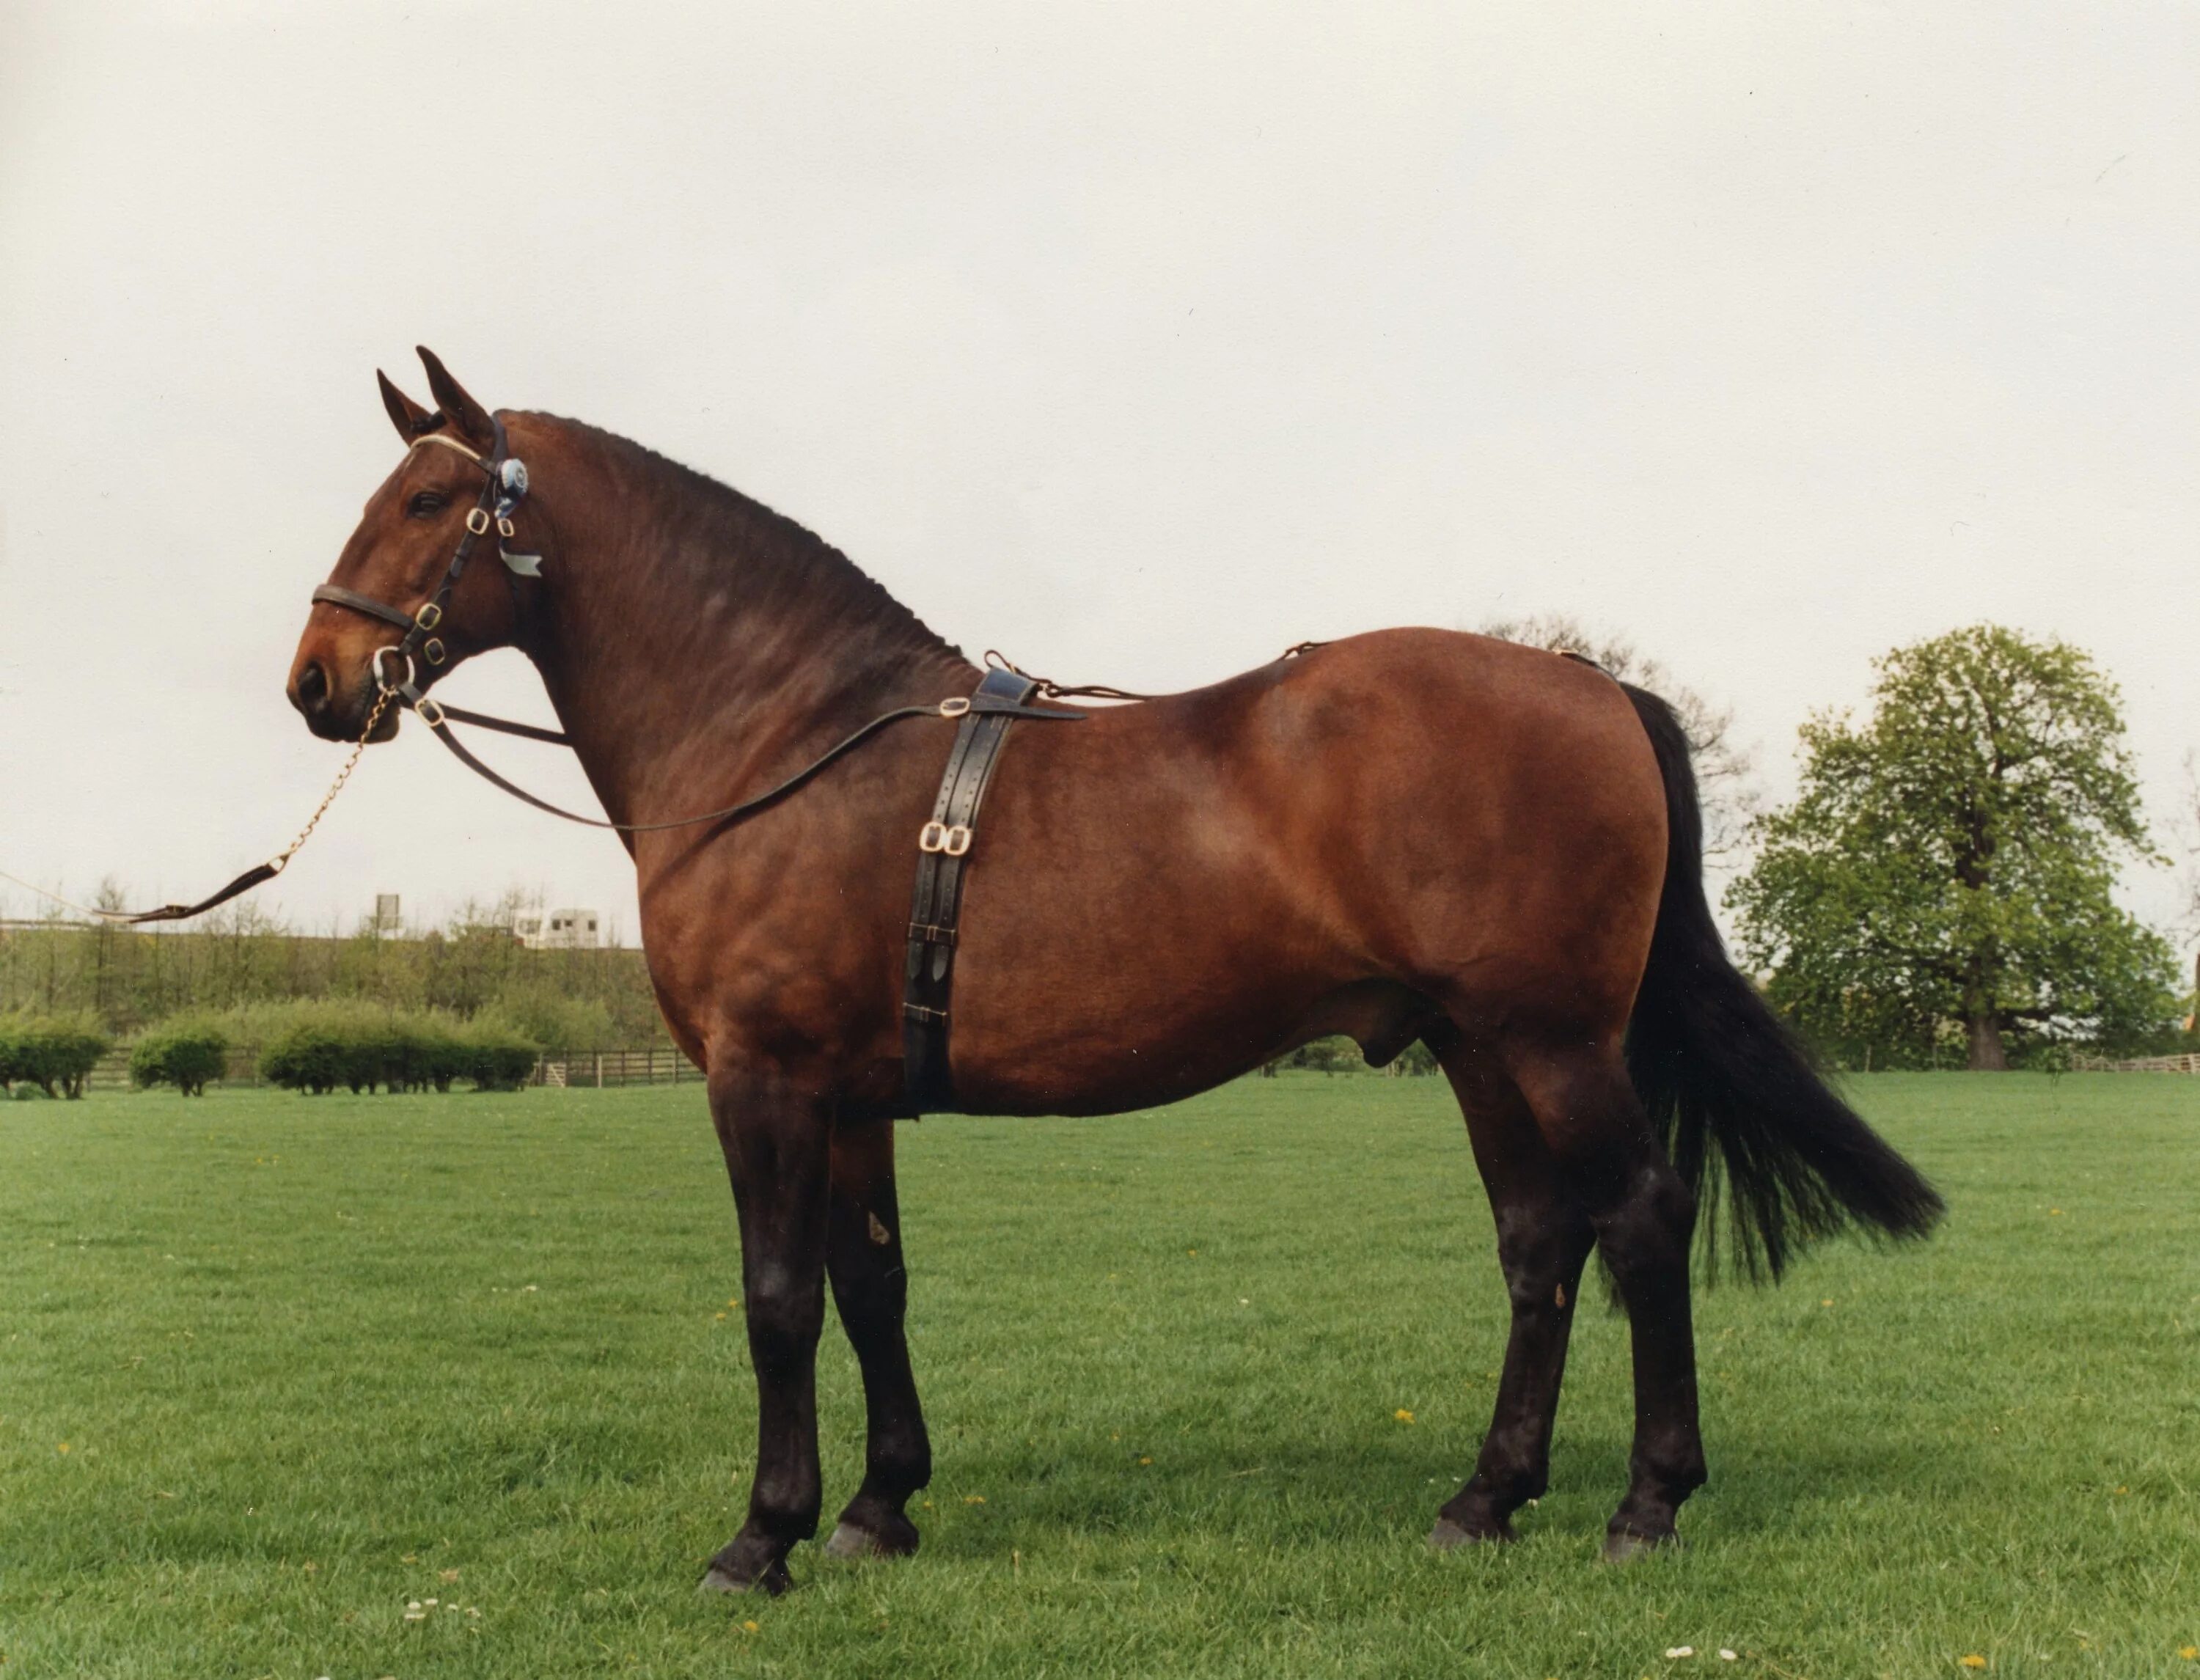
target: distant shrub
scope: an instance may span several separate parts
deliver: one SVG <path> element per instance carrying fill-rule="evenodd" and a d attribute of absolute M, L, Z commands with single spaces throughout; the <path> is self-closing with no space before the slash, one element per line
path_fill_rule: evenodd
<path fill-rule="evenodd" d="M 164 1023 L 143 1033 L 131 1049 L 130 1072 L 133 1083 L 143 1088 L 163 1084 L 174 1085 L 184 1096 L 201 1096 L 208 1080 L 219 1080 L 226 1071 L 229 1036 L 219 1025 L 207 1021 L 179 1020 Z"/>
<path fill-rule="evenodd" d="M 515 1089 L 532 1071 L 540 1049 L 534 1040 L 490 1022 L 465 1025 L 442 1014 L 389 1011 L 372 1007 L 326 1006 L 299 1012 L 266 1043 L 260 1058 L 260 1072 L 270 1083 L 316 1095 L 342 1087 L 358 1094 L 384 1088 L 393 1092 L 430 1089 L 447 1092 L 459 1078 L 471 1080 L 479 1089 Z"/>
<path fill-rule="evenodd" d="M 1371 1072 L 1371 1068 L 1358 1044 L 1349 1036 L 1339 1034 L 1317 1039 L 1265 1065 L 1260 1072 L 1272 1077 L 1280 1069 L 1320 1071 L 1326 1074 Z M 1404 1076 L 1425 1075 L 1437 1072 L 1440 1065 L 1426 1045 L 1416 1039 L 1379 1070 L 1386 1074 Z"/>
<path fill-rule="evenodd" d="M 514 1030 L 493 1022 L 477 1023 L 468 1037 L 466 1072 L 479 1089 L 491 1091 L 517 1090 L 531 1074 L 541 1050 L 535 1041 Z"/>
<path fill-rule="evenodd" d="M 23 1016 L 0 1018 L 0 1089 L 23 1081 L 36 1086 L 47 1097 L 81 1098 L 89 1073 L 111 1046 L 112 1039 L 88 1014 L 50 1016 Z"/>
<path fill-rule="evenodd" d="M 315 1095 L 327 1094 L 342 1082 L 347 1046 L 340 1035 L 319 1023 L 301 1021 L 281 1031 L 261 1048 L 258 1068 L 263 1079 L 280 1086 Z"/>

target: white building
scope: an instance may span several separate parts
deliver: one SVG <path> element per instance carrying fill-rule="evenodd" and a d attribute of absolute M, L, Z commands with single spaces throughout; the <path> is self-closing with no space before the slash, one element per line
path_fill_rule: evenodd
<path fill-rule="evenodd" d="M 564 908 L 541 912 L 524 912 L 514 916 L 512 933 L 529 949 L 594 949 L 600 944 L 599 914 L 593 909 Z"/>

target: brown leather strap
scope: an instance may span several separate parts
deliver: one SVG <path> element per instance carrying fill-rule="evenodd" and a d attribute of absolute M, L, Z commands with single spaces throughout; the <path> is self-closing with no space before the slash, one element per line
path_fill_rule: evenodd
<path fill-rule="evenodd" d="M 280 874 L 283 864 L 272 861 L 248 869 L 213 894 L 192 904 L 170 904 L 151 910 L 123 916 L 102 913 L 105 919 L 120 924 L 129 925 L 187 919 L 217 907 Z"/>
<path fill-rule="evenodd" d="M 1033 711 L 1027 704 L 1039 685 L 1018 673 L 998 668 L 989 671 L 972 700 L 950 752 L 930 821 L 921 833 L 906 953 L 904 1014 L 904 1091 L 912 1115 L 944 1107 L 951 1101 L 952 1084 L 948 1058 L 950 1009 L 963 877 L 975 838 L 976 819 L 1008 729 L 1017 717 L 1048 717 L 1071 715 Z"/>

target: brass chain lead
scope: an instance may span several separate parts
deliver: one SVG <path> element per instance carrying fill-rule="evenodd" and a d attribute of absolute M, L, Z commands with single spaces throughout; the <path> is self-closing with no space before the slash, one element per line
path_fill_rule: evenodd
<path fill-rule="evenodd" d="M 382 688 L 370 711 L 358 740 L 325 794 L 292 842 L 270 862 L 279 871 L 311 836 L 318 824 L 350 778 L 377 725 L 394 695 L 394 689 Z"/>

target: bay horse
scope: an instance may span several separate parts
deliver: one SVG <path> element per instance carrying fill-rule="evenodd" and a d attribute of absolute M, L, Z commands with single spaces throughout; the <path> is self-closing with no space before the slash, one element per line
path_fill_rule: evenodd
<path fill-rule="evenodd" d="M 1689 1293 L 1699 1197 L 1728 1197 L 1702 1235 L 1745 1273 L 1776 1276 L 1799 1244 L 1848 1226 L 1899 1238 L 1925 1234 L 1943 1208 L 1932 1187 L 1838 1098 L 1725 951 L 1702 889 L 1700 813 L 1686 736 L 1665 703 L 1584 663 L 1469 634 L 1401 628 L 1334 641 L 1203 688 L 1013 732 L 973 855 L 953 1002 L 953 1106 L 974 1115 L 1097 1115 L 1163 1104 L 1219 1085 L 1321 1034 L 1349 1033 L 1378 1065 L 1421 1039 L 1454 1088 L 1492 1206 L 1512 1322 L 1492 1422 L 1471 1478 L 1441 1508 L 1430 1539 L 1440 1547 L 1511 1539 L 1513 1513 L 1545 1489 L 1553 1414 L 1585 1260 L 1600 1250 L 1631 1328 L 1635 1422 L 1627 1490 L 1607 1525 L 1605 1555 L 1618 1560 L 1675 1539 L 1678 1507 L 1704 1481 Z M 617 824 L 668 822 L 767 789 L 880 711 L 970 695 L 980 670 L 821 538 L 752 500 L 617 436 L 543 413 L 485 411 L 424 348 L 433 411 L 377 378 L 407 454 L 366 504 L 302 632 L 288 695 L 320 737 L 389 739 L 400 715 L 377 688 L 392 631 L 437 599 L 442 672 L 507 644 L 530 658 L 605 812 Z M 919 1543 L 905 1507 L 933 1464 L 904 1332 L 906 1282 L 894 1177 L 893 1120 L 904 1115 L 902 962 L 913 865 L 955 725 L 904 723 L 746 821 L 622 833 L 636 869 L 647 964 L 670 1032 L 702 1071 L 737 1210 L 759 1434 L 746 1520 L 706 1568 L 707 1589 L 784 1590 L 791 1548 L 816 1533 L 822 1504 L 813 1371 L 828 1285 L 865 1385 L 866 1471 L 827 1546 L 834 1555 L 906 1555 Z M 506 524 L 541 560 L 446 574 L 492 450 L 524 458 L 525 498 Z"/>

